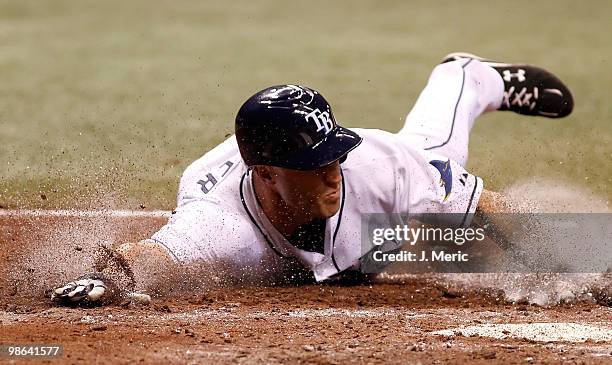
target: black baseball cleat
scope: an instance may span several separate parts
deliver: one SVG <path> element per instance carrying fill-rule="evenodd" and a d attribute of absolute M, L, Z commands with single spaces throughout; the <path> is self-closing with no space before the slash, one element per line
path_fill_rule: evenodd
<path fill-rule="evenodd" d="M 561 118 L 570 114 L 573 109 L 573 98 L 567 86 L 552 73 L 544 69 L 532 65 L 503 63 L 485 59 L 472 54 L 456 52 L 450 54 L 443 58 L 442 63 L 468 58 L 477 60 L 493 68 L 501 75 L 504 82 L 504 96 L 500 110 L 509 110 L 523 115 L 542 116 L 552 118 Z"/>

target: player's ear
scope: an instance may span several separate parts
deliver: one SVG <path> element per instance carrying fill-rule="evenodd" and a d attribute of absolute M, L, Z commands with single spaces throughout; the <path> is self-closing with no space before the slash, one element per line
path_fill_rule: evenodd
<path fill-rule="evenodd" d="M 276 175 L 270 166 L 258 165 L 257 165 L 253 167 L 253 169 L 254 173 L 258 175 L 261 180 L 267 184 L 273 185 L 275 180 L 274 178 Z"/>

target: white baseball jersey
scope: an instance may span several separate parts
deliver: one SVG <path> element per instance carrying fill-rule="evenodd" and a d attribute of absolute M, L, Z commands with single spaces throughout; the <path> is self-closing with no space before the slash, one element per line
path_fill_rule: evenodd
<path fill-rule="evenodd" d="M 190 165 L 181 178 L 176 212 L 165 226 L 151 238 L 165 246 L 177 261 L 182 263 L 205 262 L 221 262 L 238 276 L 256 281 L 269 276 L 279 274 L 296 261 L 312 271 L 316 280 L 321 281 L 350 268 L 356 268 L 363 251 L 361 236 L 361 221 L 363 213 L 461 213 L 456 225 L 469 225 L 468 214 L 475 211 L 483 186 L 482 180 L 468 173 L 456 162 L 431 152 L 412 148 L 403 136 L 379 130 L 367 129 L 354 129 L 363 139 L 363 143 L 350 153 L 341 167 L 343 178 L 341 207 L 337 213 L 326 221 L 323 253 L 305 251 L 294 246 L 273 226 L 260 207 L 254 193 L 251 172 L 242 161 L 235 137 L 230 138 Z"/>

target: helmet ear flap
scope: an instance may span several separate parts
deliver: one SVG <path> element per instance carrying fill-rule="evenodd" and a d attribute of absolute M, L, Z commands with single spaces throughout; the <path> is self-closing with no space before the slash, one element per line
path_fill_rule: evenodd
<path fill-rule="evenodd" d="M 348 156 L 348 153 L 347 153 L 338 160 L 340 164 L 344 163 L 346 160 Z"/>

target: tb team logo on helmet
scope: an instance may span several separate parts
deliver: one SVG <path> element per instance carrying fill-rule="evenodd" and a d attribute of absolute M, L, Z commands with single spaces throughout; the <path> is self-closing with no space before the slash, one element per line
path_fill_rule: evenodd
<path fill-rule="evenodd" d="M 326 135 L 333 129 L 334 125 L 333 121 L 330 117 L 330 115 L 327 111 L 321 112 L 318 108 L 311 111 L 313 112 L 308 113 L 305 117 L 307 121 L 314 121 L 317 127 L 317 132 L 324 130 Z"/>

